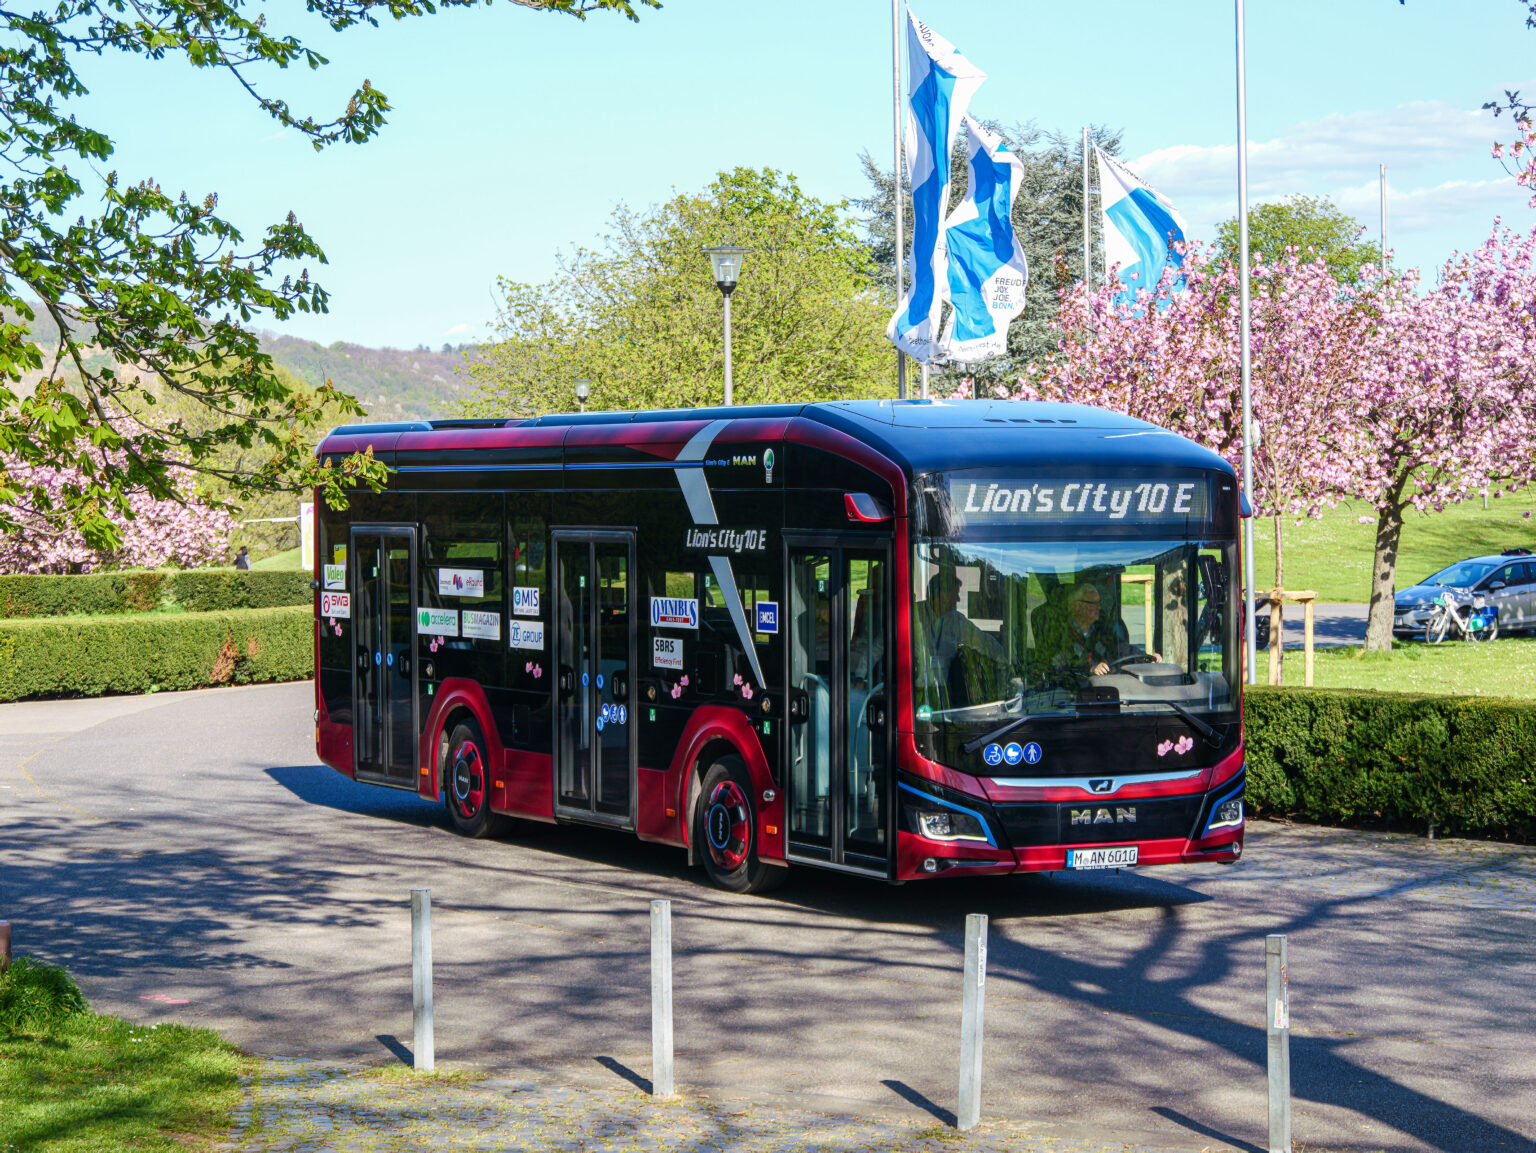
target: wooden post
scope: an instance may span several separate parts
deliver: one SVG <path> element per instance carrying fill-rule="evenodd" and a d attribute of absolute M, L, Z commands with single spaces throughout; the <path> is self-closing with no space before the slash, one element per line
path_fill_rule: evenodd
<path fill-rule="evenodd" d="M 1268 599 L 1271 606 L 1269 641 L 1269 661 L 1268 684 L 1275 685 L 1283 683 L 1283 591 L 1275 588 Z"/>
<path fill-rule="evenodd" d="M 1314 680 L 1314 610 L 1315 596 L 1310 596 L 1304 602 L 1304 686 L 1313 688 Z"/>

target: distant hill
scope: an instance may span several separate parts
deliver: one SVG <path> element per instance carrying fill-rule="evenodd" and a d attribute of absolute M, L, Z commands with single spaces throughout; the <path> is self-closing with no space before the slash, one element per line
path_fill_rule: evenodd
<path fill-rule="evenodd" d="M 473 355 L 474 346 L 447 347 L 434 351 L 421 347 L 414 350 L 378 349 L 341 341 L 327 346 L 301 339 L 264 332 L 260 334 L 261 348 L 277 363 L 315 386 L 330 380 L 337 388 L 356 397 L 373 420 L 445 417 L 456 413 L 459 400 L 475 388 L 467 373 L 466 355 Z"/>
<path fill-rule="evenodd" d="M 356 397 L 373 420 L 433 418 L 456 415 L 459 400 L 475 389 L 467 373 L 467 356 L 473 356 L 476 345 L 443 346 L 436 351 L 421 347 L 414 350 L 378 349 L 345 342 L 326 345 L 269 332 L 259 332 L 261 347 L 276 363 L 317 387 L 329 378 L 336 387 Z M 57 330 L 47 312 L 38 305 L 29 338 L 46 346 L 57 339 Z M 86 347 L 86 364 L 92 369 L 110 362 L 100 349 Z M 21 383 L 21 393 L 29 393 L 43 373 L 33 371 Z M 75 376 L 71 364 L 61 366 L 66 381 Z M 13 321 L 18 318 L 6 315 L 3 319 Z"/>

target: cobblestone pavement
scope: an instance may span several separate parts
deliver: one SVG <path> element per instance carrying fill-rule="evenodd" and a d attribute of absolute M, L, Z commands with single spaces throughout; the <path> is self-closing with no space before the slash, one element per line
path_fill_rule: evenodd
<path fill-rule="evenodd" d="M 526 1151 L 613 1151 L 619 1153 L 856 1153 L 880 1150 L 948 1150 L 961 1153 L 1142 1153 L 1171 1148 L 1022 1131 L 1019 1126 L 986 1122 L 964 1135 L 936 1119 L 927 1124 L 808 1112 L 728 1099 L 707 1100 L 681 1097 L 659 1102 L 638 1089 L 572 1089 L 499 1079 L 417 1077 L 398 1069 L 386 1073 L 322 1065 L 304 1060 L 268 1059 L 248 1088 L 247 1104 L 238 1111 L 231 1153 L 392 1153 L 423 1150 Z"/>
<path fill-rule="evenodd" d="M 1290 827 L 1284 836 L 1262 836 L 1263 852 L 1232 866 L 1205 866 L 1191 872 L 1187 880 L 1200 890 L 1213 883 L 1233 886 L 1282 884 L 1288 888 L 1333 898 L 1361 900 L 1395 899 L 1453 905 L 1460 908 L 1536 912 L 1536 850 L 1529 846 L 1493 844 L 1469 840 L 1430 841 L 1418 836 L 1364 833 L 1334 829 Z M 1259 825 L 1260 834 L 1272 826 Z"/>

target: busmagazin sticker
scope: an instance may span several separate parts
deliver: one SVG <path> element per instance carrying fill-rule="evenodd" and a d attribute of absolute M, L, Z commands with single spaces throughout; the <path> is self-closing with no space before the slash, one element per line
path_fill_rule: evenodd
<path fill-rule="evenodd" d="M 320 611 L 319 615 L 323 618 L 350 618 L 350 594 L 344 592 L 324 591 L 320 597 Z"/>
<path fill-rule="evenodd" d="M 480 570 L 454 569 L 438 569 L 438 591 L 441 596 L 484 597 L 484 573 Z"/>
<path fill-rule="evenodd" d="M 501 633 L 501 618 L 500 613 L 470 610 L 465 610 L 462 615 L 462 632 L 464 637 L 499 640 Z"/>
<path fill-rule="evenodd" d="M 459 633 L 459 611 L 424 607 L 419 610 L 417 615 L 418 633 L 425 634 L 457 637 Z"/>
<path fill-rule="evenodd" d="M 544 623 L 540 621 L 529 621 L 509 620 L 508 625 L 509 647 L 542 651 L 544 647 Z"/>

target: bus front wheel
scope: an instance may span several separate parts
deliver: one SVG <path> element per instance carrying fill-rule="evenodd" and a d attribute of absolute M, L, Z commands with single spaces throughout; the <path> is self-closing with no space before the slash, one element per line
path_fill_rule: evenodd
<path fill-rule="evenodd" d="M 447 750 L 445 801 L 455 828 L 461 835 L 472 838 L 483 838 L 495 835 L 501 827 L 501 819 L 491 812 L 488 767 L 484 739 L 476 722 L 467 718 L 455 725 L 449 738 Z"/>
<path fill-rule="evenodd" d="M 711 882 L 726 890 L 741 893 L 763 892 L 778 886 L 785 879 L 788 869 L 763 863 L 757 856 L 757 824 L 751 779 L 744 763 L 737 756 L 727 756 L 714 763 L 705 774 L 695 814 L 695 842 Z"/>

